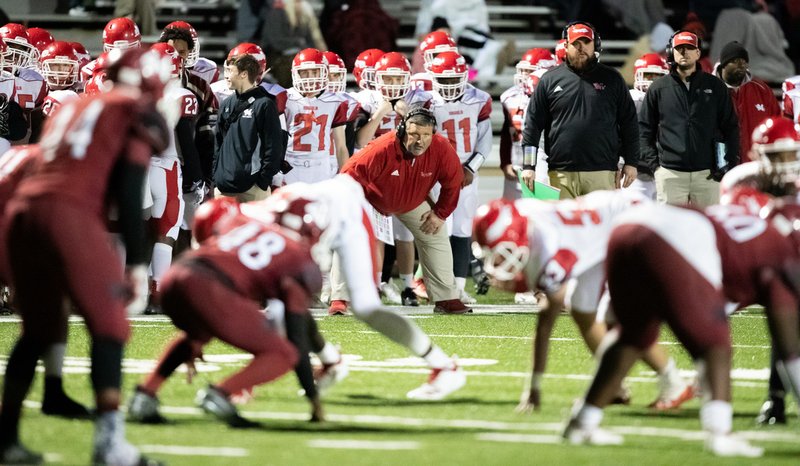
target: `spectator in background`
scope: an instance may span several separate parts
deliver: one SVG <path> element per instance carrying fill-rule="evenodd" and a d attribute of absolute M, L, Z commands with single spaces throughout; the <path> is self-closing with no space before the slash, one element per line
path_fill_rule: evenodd
<path fill-rule="evenodd" d="M 608 190 L 628 186 L 636 179 L 639 156 L 638 133 L 635 108 L 623 78 L 615 69 L 598 62 L 599 52 L 596 47 L 600 39 L 591 25 L 579 22 L 568 25 L 563 34 L 567 41 L 566 65 L 554 68 L 543 75 L 528 105 L 523 132 L 523 168 L 522 177 L 530 189 L 534 189 L 536 154 L 542 131 L 545 135 L 545 145 L 551 186 L 558 188 L 562 199 L 577 197 L 596 190 Z M 620 154 L 625 161 L 621 172 L 617 169 Z"/>
<path fill-rule="evenodd" d="M 328 50 L 323 38 L 312 6 L 305 0 L 283 0 L 274 2 L 266 9 L 262 31 L 261 46 L 267 55 L 267 59 L 271 67 L 271 73 L 282 87 L 287 88 L 292 87 L 291 64 L 294 56 L 302 50 L 308 48 L 315 48 L 321 50 Z"/>
<path fill-rule="evenodd" d="M 156 26 L 156 19 L 155 0 L 116 0 L 116 6 L 114 12 L 114 17 L 127 17 L 131 19 L 138 25 L 143 36 L 156 35 L 159 31 Z"/>
<path fill-rule="evenodd" d="M 418 46 L 415 47 L 411 62 L 412 69 L 411 67 L 412 74 L 422 73 L 426 71 L 424 67 L 425 63 L 422 48 Z M 447 33 L 449 36 L 451 33 L 450 26 L 445 18 L 437 16 L 433 18 L 430 31 L 424 33 L 416 38 L 421 42 L 428 32 L 441 31 Z"/>
<path fill-rule="evenodd" d="M 359 54 L 368 49 L 376 49 L 389 51 L 397 49 L 397 40 L 399 28 L 399 21 L 384 11 L 379 0 L 325 0 L 323 10 L 320 16 L 320 28 L 330 51 L 337 53 L 342 59 L 348 69 L 352 69 Z"/>
<path fill-rule="evenodd" d="M 267 5 L 268 0 L 243 0 L 239 2 L 239 6 L 237 10 L 236 25 L 237 42 L 242 43 L 258 43 L 260 39 L 264 18 L 263 10 Z"/>
<path fill-rule="evenodd" d="M 698 64 L 700 57 L 699 38 L 689 31 L 679 31 L 673 36 L 668 58 L 670 74 L 655 80 L 647 91 L 639 113 L 639 132 L 643 169 L 654 172 L 658 202 L 673 204 L 692 204 L 702 208 L 719 202 L 719 182 L 726 171 L 739 163 L 739 127 L 730 96 L 724 84 L 712 75 L 704 72 Z M 724 160 L 718 161 L 718 145 L 724 142 Z"/>
<path fill-rule="evenodd" d="M 230 88 L 236 92 L 221 104 L 216 133 L 216 146 L 213 175 L 217 194 L 234 197 L 240 202 L 247 202 L 266 198 L 274 175 L 278 173 L 284 158 L 286 147 L 285 135 L 281 128 L 275 103 L 264 88 L 258 85 L 258 79 L 261 75 L 259 63 L 252 55 L 242 54 L 225 66 L 227 78 Z"/>
<path fill-rule="evenodd" d="M 766 118 L 772 116 L 780 116 L 781 110 L 770 87 L 766 83 L 751 76 L 749 70 L 749 53 L 740 43 L 734 41 L 726 44 L 721 53 L 719 62 L 716 68 L 716 74 L 728 86 L 736 113 L 738 117 L 740 146 L 739 152 L 741 161 L 758 160 L 757 156 L 749 154 L 751 147 L 751 137 L 754 129 Z"/>
<path fill-rule="evenodd" d="M 662 0 L 602 0 L 602 2 L 612 16 L 618 18 L 622 23 L 622 25 L 639 36 L 649 33 L 656 24 L 666 22 L 666 17 Z"/>

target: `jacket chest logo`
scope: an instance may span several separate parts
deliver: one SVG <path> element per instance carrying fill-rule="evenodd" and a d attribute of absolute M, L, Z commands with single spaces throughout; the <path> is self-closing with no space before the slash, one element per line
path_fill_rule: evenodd
<path fill-rule="evenodd" d="M 247 108 L 249 109 L 245 109 L 242 114 L 242 118 L 252 118 L 253 116 L 253 109 Z"/>
<path fill-rule="evenodd" d="M 603 83 L 593 83 L 593 88 L 594 86 L 595 90 L 600 91 L 604 90 L 606 87 L 607 86 Z"/>

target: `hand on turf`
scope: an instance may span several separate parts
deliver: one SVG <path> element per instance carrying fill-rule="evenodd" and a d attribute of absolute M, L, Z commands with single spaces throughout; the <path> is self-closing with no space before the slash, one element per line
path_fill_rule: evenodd
<path fill-rule="evenodd" d="M 528 391 L 523 391 L 520 398 L 520 401 L 514 411 L 519 414 L 530 414 L 534 411 L 539 411 L 541 403 L 540 398 L 541 394 L 539 389 L 531 389 Z"/>

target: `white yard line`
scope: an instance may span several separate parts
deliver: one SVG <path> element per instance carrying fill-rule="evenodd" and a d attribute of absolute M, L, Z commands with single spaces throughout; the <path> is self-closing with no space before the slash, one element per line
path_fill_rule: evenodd
<path fill-rule="evenodd" d="M 491 433 L 482 433 L 476 435 L 477 440 L 487 441 L 511 443 L 553 444 L 559 444 L 563 443 L 563 439 L 557 435 L 524 434 Z"/>
<path fill-rule="evenodd" d="M 312 439 L 307 442 L 308 446 L 314 448 L 341 449 L 378 450 L 414 450 L 420 448 L 420 442 L 414 441 L 372 441 L 348 439 Z"/>
<path fill-rule="evenodd" d="M 202 447 L 194 445 L 190 446 L 168 445 L 136 445 L 143 453 L 172 455 L 185 456 L 220 457 L 245 457 L 249 456 L 249 451 L 243 448 L 225 447 Z"/>

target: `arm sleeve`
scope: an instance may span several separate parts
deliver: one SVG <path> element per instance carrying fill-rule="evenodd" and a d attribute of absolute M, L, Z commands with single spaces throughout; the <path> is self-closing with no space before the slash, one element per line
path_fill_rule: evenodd
<path fill-rule="evenodd" d="M 445 219 L 450 216 L 455 209 L 458 202 L 464 175 L 460 161 L 455 151 L 449 143 L 441 144 L 443 152 L 439 158 L 443 166 L 438 181 L 441 186 L 441 190 L 438 200 L 432 210 L 441 219 Z"/>
<path fill-rule="evenodd" d="M 622 95 L 618 100 L 617 120 L 621 139 L 622 150 L 621 154 L 625 164 L 637 167 L 640 159 L 639 136 L 638 124 L 635 105 L 626 86 L 622 77 L 618 75 L 618 93 Z"/>
<path fill-rule="evenodd" d="M 138 265 L 146 262 L 145 226 L 142 213 L 144 181 L 147 171 L 147 167 L 133 163 L 130 158 L 120 157 L 114 170 L 109 184 L 118 210 L 118 222 L 121 236 L 126 249 L 126 265 Z M 130 153 L 140 152 L 142 157 L 148 157 L 152 152 L 150 146 L 138 140 L 133 139 L 125 149 Z"/>
<path fill-rule="evenodd" d="M 287 339 L 294 345 L 300 355 L 294 369 L 300 384 L 305 391 L 306 396 L 310 399 L 318 396 L 314 381 L 312 367 L 308 356 L 311 350 L 311 342 L 309 334 L 308 320 L 310 316 L 307 308 L 309 303 L 308 292 L 305 287 L 292 277 L 284 276 L 280 281 L 281 293 L 285 307 L 285 317 Z"/>
<path fill-rule="evenodd" d="M 475 151 L 480 153 L 487 157 L 491 154 L 493 138 L 491 120 L 489 119 L 485 119 L 477 123 L 477 134 Z"/>
<path fill-rule="evenodd" d="M 268 189 L 271 184 L 273 176 L 279 171 L 285 156 L 286 145 L 285 142 L 285 135 L 280 125 L 279 117 L 274 104 L 271 99 L 264 99 L 265 104 L 263 115 L 263 120 L 260 137 L 261 137 L 261 158 L 262 164 L 256 184 L 263 190 Z"/>
<path fill-rule="evenodd" d="M 512 134 L 513 128 L 511 120 L 511 116 L 503 105 L 503 113 L 504 119 L 500 135 L 500 144 L 499 148 L 500 166 L 501 169 L 511 164 L 512 142 Z"/>
<path fill-rule="evenodd" d="M 183 161 L 182 173 L 183 179 L 183 187 L 184 191 L 188 190 L 198 182 L 203 179 L 203 175 L 199 155 L 195 145 L 194 136 L 194 122 L 189 118 L 181 118 L 176 126 L 175 133 L 178 151 Z"/>
<path fill-rule="evenodd" d="M 639 166 L 652 174 L 658 167 L 658 154 L 656 148 L 656 139 L 659 117 L 657 97 L 657 92 L 650 88 L 650 91 L 646 94 L 641 106 L 638 117 L 639 131 L 640 160 Z"/>
<path fill-rule="evenodd" d="M 523 137 L 522 142 L 523 146 L 531 146 L 538 147 L 540 139 L 541 133 L 550 125 L 551 119 L 547 97 L 547 92 L 546 85 L 540 82 L 528 104 L 523 132 Z"/>
<path fill-rule="evenodd" d="M 730 94 L 722 84 L 723 97 L 720 99 L 719 120 L 720 130 L 723 135 L 725 146 L 725 157 L 727 166 L 732 167 L 738 165 L 740 157 L 739 152 L 739 129 L 738 118 L 735 111 Z"/>

